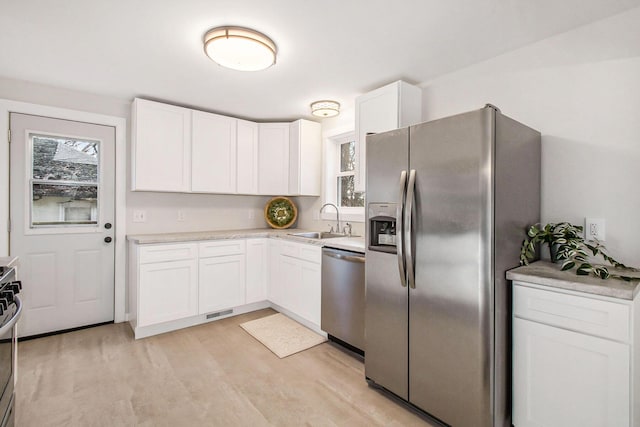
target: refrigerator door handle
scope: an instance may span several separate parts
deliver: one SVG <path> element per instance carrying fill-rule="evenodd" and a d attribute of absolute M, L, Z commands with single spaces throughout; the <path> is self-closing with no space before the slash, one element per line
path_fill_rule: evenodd
<path fill-rule="evenodd" d="M 404 239 L 406 258 L 407 281 L 410 288 L 415 289 L 415 270 L 413 252 L 413 226 L 412 222 L 414 214 L 415 188 L 416 174 L 416 170 L 412 169 L 409 174 L 409 178 L 407 187 L 406 204 L 404 211 Z"/>
<path fill-rule="evenodd" d="M 404 208 L 403 210 L 407 188 L 407 171 L 403 170 L 400 176 L 398 193 L 399 197 L 396 214 L 396 243 L 398 266 L 402 287 L 407 287 L 404 252 L 403 226 L 404 218 L 403 219 L 404 212 Z"/>

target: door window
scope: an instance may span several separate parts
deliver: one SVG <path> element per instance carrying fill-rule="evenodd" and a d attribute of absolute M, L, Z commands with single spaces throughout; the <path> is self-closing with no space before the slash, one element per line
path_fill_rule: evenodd
<path fill-rule="evenodd" d="M 29 134 L 31 158 L 30 195 L 30 229 L 53 227 L 76 226 L 96 227 L 98 223 L 100 145 L 100 141 L 36 134 Z"/>

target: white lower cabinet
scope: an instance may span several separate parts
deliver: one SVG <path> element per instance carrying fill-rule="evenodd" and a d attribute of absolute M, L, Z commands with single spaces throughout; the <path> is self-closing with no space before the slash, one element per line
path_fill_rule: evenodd
<path fill-rule="evenodd" d="M 320 331 L 321 277 L 321 247 L 289 241 L 283 239 L 259 238 L 250 238 L 167 244 L 129 244 L 129 254 L 130 320 L 137 338 L 148 336 L 202 323 L 213 318 L 238 314 L 273 305 L 307 326 Z"/>
<path fill-rule="evenodd" d="M 321 315 L 320 311 L 321 305 L 321 248 L 316 246 L 300 244 L 292 242 L 282 242 L 279 266 L 279 275 L 280 275 L 278 296 L 279 302 L 275 303 L 319 327 Z M 310 262 L 307 257 L 314 260 Z M 288 253 L 294 252 L 293 256 Z"/>
<path fill-rule="evenodd" d="M 245 279 L 246 275 L 245 268 L 245 241 L 236 239 L 216 241 L 199 243 L 199 277 L 198 281 L 199 297 L 199 314 L 204 314 L 236 307 L 245 304 Z"/>
<path fill-rule="evenodd" d="M 141 262 L 137 270 L 137 294 L 132 300 L 133 304 L 137 303 L 135 318 L 139 327 L 170 321 L 190 316 L 196 315 L 198 311 L 198 286 L 196 248 L 196 244 L 178 244 L 176 245 L 154 245 L 140 248 L 138 256 Z"/>
<path fill-rule="evenodd" d="M 632 322 L 632 302 L 601 297 L 592 297 L 540 289 L 515 282 L 514 286 L 513 325 L 513 426 L 518 427 L 579 427 L 632 426 L 633 362 L 633 341 L 629 329 Z"/>

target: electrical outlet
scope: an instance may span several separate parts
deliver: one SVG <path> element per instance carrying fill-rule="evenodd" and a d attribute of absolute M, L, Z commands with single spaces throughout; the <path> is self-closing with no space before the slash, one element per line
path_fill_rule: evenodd
<path fill-rule="evenodd" d="M 139 223 L 143 223 L 146 222 L 146 211 L 142 210 L 134 210 L 133 213 L 133 222 Z"/>
<path fill-rule="evenodd" d="M 254 210 L 250 209 L 248 212 L 248 218 L 249 220 L 253 220 L 255 218 L 255 214 Z"/>
<path fill-rule="evenodd" d="M 177 215 L 177 221 L 181 222 L 185 221 L 186 216 L 184 211 L 182 210 L 178 210 Z"/>
<path fill-rule="evenodd" d="M 585 218 L 585 228 L 584 226 L 585 240 L 590 241 L 597 240 L 602 242 L 605 241 L 605 219 L 599 218 Z"/>

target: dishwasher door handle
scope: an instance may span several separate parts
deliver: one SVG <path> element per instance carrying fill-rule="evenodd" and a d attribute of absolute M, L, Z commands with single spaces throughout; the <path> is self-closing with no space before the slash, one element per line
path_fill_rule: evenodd
<path fill-rule="evenodd" d="M 344 255 L 327 251 L 323 252 L 326 256 L 351 262 L 354 262 L 365 263 L 365 258 L 364 256 Z"/>

